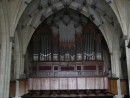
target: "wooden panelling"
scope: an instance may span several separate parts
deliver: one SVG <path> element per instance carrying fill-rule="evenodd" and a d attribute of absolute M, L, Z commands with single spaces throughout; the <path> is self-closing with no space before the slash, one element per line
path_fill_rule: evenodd
<path fill-rule="evenodd" d="M 50 82 L 49 78 L 40 78 L 42 82 L 41 84 L 42 90 L 49 90 L 50 88 Z"/>
<path fill-rule="evenodd" d="M 60 78 L 60 89 L 63 90 L 67 90 L 68 88 L 68 78 Z"/>
<path fill-rule="evenodd" d="M 77 85 L 78 87 L 76 88 L 80 90 L 81 88 L 83 90 L 87 88 L 85 87 L 86 85 L 85 81 L 86 83 L 85 78 L 77 78 Z"/>
<path fill-rule="evenodd" d="M 104 89 L 108 89 L 109 87 L 108 88 L 109 85 L 108 84 L 109 80 L 108 82 L 108 77 L 104 77 Z"/>
<path fill-rule="evenodd" d="M 102 78 L 95 78 L 96 82 L 95 81 L 96 86 L 95 84 L 95 89 L 104 89 L 104 85 L 101 85 L 104 83 L 104 79 Z"/>
<path fill-rule="evenodd" d="M 69 90 L 73 90 L 77 89 L 77 82 L 76 78 L 68 78 L 68 84 Z"/>
<path fill-rule="evenodd" d="M 32 86 L 33 90 L 41 90 L 41 79 L 37 78 L 38 79 L 33 79 L 33 88 Z"/>
<path fill-rule="evenodd" d="M 57 78 L 51 78 L 50 80 L 51 84 L 50 82 L 51 86 L 51 90 L 55 90 L 59 89 L 59 79 Z"/>
<path fill-rule="evenodd" d="M 95 89 L 95 78 L 86 78 L 86 89 Z"/>
<path fill-rule="evenodd" d="M 118 91 L 117 93 L 117 78 L 109 78 L 109 92 L 113 93 L 113 94 L 117 95 Z"/>
<path fill-rule="evenodd" d="M 81 77 L 83 78 L 79 77 L 74 77 L 70 78 L 30 78 L 29 81 L 29 86 L 32 86 L 28 88 L 30 88 L 30 90 L 83 90 L 87 89 L 91 90 L 98 89 L 108 89 L 108 81 L 107 77 Z"/>
<path fill-rule="evenodd" d="M 28 93 L 28 88 L 29 90 L 28 86 L 29 88 L 28 84 L 28 80 L 24 79 L 26 80 L 19 80 L 19 96 L 21 96 L 27 93 Z"/>
<path fill-rule="evenodd" d="M 128 95 L 128 85 L 127 81 L 129 80 L 125 79 L 121 79 L 120 84 L 121 82 L 121 94 L 124 95 Z"/>
<path fill-rule="evenodd" d="M 13 81 L 11 82 L 10 83 L 10 88 L 9 97 L 12 97 L 10 98 L 15 97 L 16 87 L 16 83 L 17 82 Z"/>

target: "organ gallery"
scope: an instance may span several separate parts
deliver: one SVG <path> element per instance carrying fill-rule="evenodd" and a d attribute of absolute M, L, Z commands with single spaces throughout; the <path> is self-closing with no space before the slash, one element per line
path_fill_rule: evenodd
<path fill-rule="evenodd" d="M 130 25 L 129 17 L 130 15 L 129 10 L 130 0 L 0 0 L 0 98 L 62 98 L 66 97 L 67 98 L 129 98 L 130 90 L 130 48 L 130 36 L 129 23 Z"/>
<path fill-rule="evenodd" d="M 29 71 L 30 69 L 29 77 L 28 82 L 29 80 L 29 93 L 31 93 L 24 96 L 25 98 L 31 94 L 35 96 L 39 96 L 38 92 L 42 95 L 39 97 L 49 97 L 53 96 L 58 97 L 62 97 L 69 96 L 72 92 L 72 97 L 76 97 L 80 96 L 84 97 L 93 95 L 94 97 L 93 93 L 97 93 L 97 94 L 100 98 L 100 93 L 104 93 L 103 94 L 102 96 L 111 97 L 112 95 L 111 93 L 107 91 L 108 87 L 108 77 L 112 73 L 106 72 L 105 74 L 104 64 L 103 49 L 105 49 L 106 45 L 105 41 L 99 29 L 93 24 L 91 19 L 86 18 L 85 16 L 80 14 L 80 13 L 70 9 L 67 8 L 63 9 L 51 16 L 40 24 L 33 35 L 29 43 L 28 50 L 28 55 L 30 62 Z M 109 57 L 108 60 L 110 59 Z"/>

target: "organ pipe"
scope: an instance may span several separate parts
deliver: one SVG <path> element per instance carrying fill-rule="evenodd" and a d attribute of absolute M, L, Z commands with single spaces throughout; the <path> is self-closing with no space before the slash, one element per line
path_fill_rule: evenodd
<path fill-rule="evenodd" d="M 65 39 L 60 39 L 60 37 L 59 30 L 57 35 L 55 35 L 52 33 L 42 33 L 44 34 L 40 35 L 41 34 L 33 36 L 33 41 L 31 41 L 29 46 L 32 52 L 30 52 L 30 53 L 32 57 L 33 61 L 53 61 L 53 58 L 55 58 L 55 61 L 73 61 L 92 60 L 102 60 L 102 52 L 101 35 L 99 33 L 95 32 L 91 32 L 91 29 L 88 33 L 88 31 L 81 33 L 76 33 L 76 27 L 75 29 L 75 38 L 74 40 L 69 38 Z"/>

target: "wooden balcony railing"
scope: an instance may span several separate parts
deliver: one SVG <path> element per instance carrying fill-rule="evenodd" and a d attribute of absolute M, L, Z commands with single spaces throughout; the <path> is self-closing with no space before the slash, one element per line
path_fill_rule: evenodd
<path fill-rule="evenodd" d="M 108 89 L 108 78 L 106 77 L 73 77 L 69 78 L 29 78 L 29 90 L 83 90 L 90 89 L 88 90 L 99 89 Z"/>
<path fill-rule="evenodd" d="M 104 76 L 104 72 L 103 71 L 104 67 L 103 65 L 103 61 L 89 61 L 87 62 L 34 62 L 33 61 L 32 66 L 29 77 L 70 77 L 85 76 Z"/>

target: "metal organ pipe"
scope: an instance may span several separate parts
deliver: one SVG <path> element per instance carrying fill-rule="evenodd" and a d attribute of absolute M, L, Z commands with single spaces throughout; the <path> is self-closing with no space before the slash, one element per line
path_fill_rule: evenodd
<path fill-rule="evenodd" d="M 75 62 L 77 59 L 77 39 L 76 30 L 76 26 L 74 26 L 75 28 Z"/>
<path fill-rule="evenodd" d="M 40 50 L 41 54 L 40 54 L 41 56 L 40 55 L 40 60 L 41 60 L 43 56 L 42 57 L 41 53 L 42 55 L 44 51 L 43 50 L 43 43 L 44 45 L 43 40 L 43 34 L 41 37 L 41 52 Z"/>
<path fill-rule="evenodd" d="M 45 35 L 45 46 L 46 44 L 45 53 L 46 51 L 45 55 L 45 59 L 47 62 L 47 46 L 48 42 L 47 35 Z"/>
<path fill-rule="evenodd" d="M 86 49 L 87 45 L 87 35 L 85 33 L 85 46 L 84 44 L 85 48 L 85 55 L 86 59 L 84 60 L 87 60 L 87 47 Z"/>
<path fill-rule="evenodd" d="M 44 42 L 43 48 L 44 46 L 44 60 L 45 62 L 45 58 L 46 50 L 45 52 L 46 46 L 45 39 L 46 41 L 45 37 L 45 35 L 43 41 L 44 39 L 43 43 Z"/>
<path fill-rule="evenodd" d="M 51 35 L 47 35 L 47 62 L 49 59 L 48 60 L 49 55 L 49 36 Z"/>
<path fill-rule="evenodd" d="M 44 36 L 42 34 L 42 54 L 44 55 L 45 54 L 44 51 Z M 43 59 L 44 61 L 44 57 L 42 55 L 41 61 Z"/>
<path fill-rule="evenodd" d="M 59 31 L 59 27 L 58 30 L 58 47 L 57 45 L 58 53 L 57 51 L 58 55 L 58 59 L 60 62 L 60 49 L 59 44 L 60 38 Z"/>
<path fill-rule="evenodd" d="M 91 40 L 92 42 L 91 37 L 91 33 L 89 37 L 90 38 L 89 43 L 90 41 L 89 46 L 90 44 L 89 53 L 89 60 L 91 60 L 91 51 L 92 47 Z"/>
<path fill-rule="evenodd" d="M 45 40 L 45 61 L 47 61 L 47 36 L 46 35 L 44 36 Z"/>
<path fill-rule="evenodd" d="M 92 58 L 94 61 L 94 34 L 93 32 L 92 39 Z"/>
<path fill-rule="evenodd" d="M 91 56 L 92 53 L 92 39 L 91 35 L 93 34 L 90 34 L 90 61 L 91 59 L 92 54 Z"/>
<path fill-rule="evenodd" d="M 48 52 L 48 35 L 44 36 L 46 37 L 46 60 L 47 62 Z"/>
<path fill-rule="evenodd" d="M 51 33 L 44 33 L 38 36 L 39 35 L 33 36 L 38 38 L 32 40 L 35 40 L 30 43 L 30 47 L 32 47 L 32 53 L 30 53 L 32 57 L 33 60 L 35 55 L 35 62 L 38 56 L 38 61 L 53 61 L 53 57 L 55 61 L 72 61 L 76 60 L 80 61 L 87 60 L 102 60 L 102 51 L 101 40 L 100 35 L 97 34 L 99 32 L 95 32 L 94 33 L 90 31 L 89 32 L 87 31 L 82 34 L 85 34 L 81 36 L 81 34 L 77 33 L 76 32 L 76 27 L 75 30 L 75 39 L 69 39 L 71 38 L 64 39 L 60 39 L 59 31 L 58 30 L 58 34 L 53 36 L 53 34 Z M 95 33 L 98 35 L 96 37 Z M 76 45 L 73 45 L 74 44 Z"/>
<path fill-rule="evenodd" d="M 46 45 L 46 49 L 45 47 L 46 54 L 45 57 L 47 62 L 47 52 L 48 40 L 48 36 L 46 34 L 45 38 L 46 42 L 45 41 Z"/>
<path fill-rule="evenodd" d="M 40 57 L 41 47 L 41 37 L 37 36 L 40 38 L 37 44 L 39 45 L 38 48 L 39 46 L 38 53 L 38 61 L 40 61 Z"/>
<path fill-rule="evenodd" d="M 50 34 L 48 37 L 48 57 L 47 58 L 49 62 L 50 49 Z"/>
<path fill-rule="evenodd" d="M 88 48 L 87 46 L 88 50 L 88 60 L 89 60 L 90 48 L 90 34 L 88 32 Z"/>
<path fill-rule="evenodd" d="M 44 36 L 42 36 L 42 52 L 44 56 L 45 53 L 44 49 L 45 45 L 44 40 Z M 44 60 L 44 57 L 41 58 Z"/>
<path fill-rule="evenodd" d="M 88 55 L 88 45 L 89 47 L 88 42 L 88 35 L 86 33 L 86 60 L 88 60 L 87 53 Z"/>
<path fill-rule="evenodd" d="M 94 58 L 96 61 L 96 45 L 95 34 L 94 37 Z"/>
<path fill-rule="evenodd" d="M 50 48 L 51 42 L 50 36 L 51 37 L 49 34 L 48 41 L 48 61 L 50 61 L 50 57 L 49 59 L 50 55 L 50 54 L 51 50 L 50 52 L 51 46 Z"/>
<path fill-rule="evenodd" d="M 86 47 L 87 45 L 87 35 L 85 33 L 85 40 L 84 44 L 85 50 L 84 49 L 85 53 L 85 57 L 86 59 L 84 60 L 87 60 L 87 55 L 86 57 L 87 51 Z"/>
<path fill-rule="evenodd" d="M 50 61 L 53 61 L 53 51 L 52 53 L 53 49 L 53 37 L 51 32 L 50 41 Z"/>
<path fill-rule="evenodd" d="M 88 60 L 89 48 L 89 35 L 87 35 L 87 47 L 86 45 L 87 53 L 87 60 Z"/>

